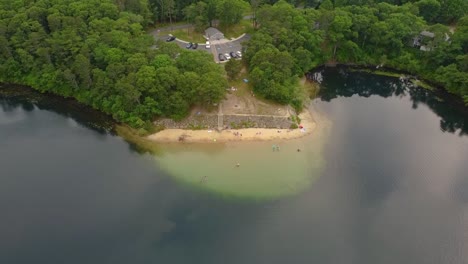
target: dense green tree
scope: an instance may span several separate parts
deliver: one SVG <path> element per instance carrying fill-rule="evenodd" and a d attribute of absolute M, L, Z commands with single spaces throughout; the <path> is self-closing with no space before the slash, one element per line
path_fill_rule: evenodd
<path fill-rule="evenodd" d="M 194 97 L 197 101 L 201 102 L 205 105 L 210 105 L 218 103 L 224 97 L 226 86 L 227 88 L 227 82 L 225 78 L 220 76 L 217 72 L 208 72 L 200 76 L 203 82 L 195 91 Z"/>
<path fill-rule="evenodd" d="M 438 77 L 438 81 L 444 84 L 447 90 L 455 94 L 459 94 L 465 97 L 468 95 L 468 73 L 459 71 L 456 64 L 451 64 L 445 67 L 439 67 L 436 72 Z"/>
<path fill-rule="evenodd" d="M 0 0 L 0 81 L 25 84 L 40 90 L 73 97 L 82 102 L 112 115 L 118 120 L 136 127 L 146 127 L 153 118 L 164 115 L 181 118 L 187 114 L 190 107 L 195 104 L 212 104 L 221 99 L 226 87 L 223 70 L 203 51 L 185 51 L 173 43 L 157 43 L 158 49 L 151 49 L 155 41 L 143 31 L 148 15 L 148 2 L 144 0 L 50 0 L 27 1 L 17 0 L 10 1 Z M 214 83 L 206 88 L 200 82 L 202 76 L 208 75 Z M 206 89 L 213 95 L 193 96 L 202 89 Z M 191 83 L 180 82 L 181 76 L 189 78 Z M 165 15 L 170 21 L 172 14 L 166 8 Z M 169 9 L 171 3 L 165 2 L 165 7 Z"/>
<path fill-rule="evenodd" d="M 209 24 L 209 19 L 207 15 L 207 12 L 208 6 L 205 2 L 201 1 L 200 2 L 194 3 L 184 9 L 184 13 L 186 18 L 188 22 L 192 23 L 195 27 L 195 30 L 199 32 L 203 32 L 203 30 L 207 28 Z"/>
<path fill-rule="evenodd" d="M 237 78 L 237 77 L 240 73 L 242 68 L 242 64 L 241 61 L 232 59 L 233 60 L 229 60 L 225 65 L 225 68 L 227 75 L 230 80 L 233 80 Z"/>
<path fill-rule="evenodd" d="M 207 4 L 207 6 L 206 15 L 209 22 L 210 27 L 213 26 L 213 20 L 217 19 L 218 17 L 218 7 L 221 0 L 205 0 Z"/>
<path fill-rule="evenodd" d="M 440 10 L 441 6 L 440 2 L 437 0 L 422 0 L 416 3 L 419 9 L 419 14 L 428 22 L 435 22 Z"/>
<path fill-rule="evenodd" d="M 217 15 L 222 25 L 233 25 L 239 23 L 243 16 L 243 14 L 249 7 L 248 3 L 243 0 L 219 0 L 217 8 Z"/>
<path fill-rule="evenodd" d="M 329 10 L 327 11 L 333 10 L 334 7 L 332 1 L 330 0 L 325 0 L 321 2 L 320 7 L 321 10 Z"/>
<path fill-rule="evenodd" d="M 296 9 L 283 0 L 273 5 L 264 5 L 258 10 L 257 17 L 260 27 L 245 46 L 246 50 L 244 57 L 248 67 L 254 90 L 266 97 L 284 103 L 294 103 L 297 98 L 294 80 L 295 75 L 301 75 L 317 65 L 328 62 L 361 64 L 366 65 L 383 65 L 416 74 L 444 87 L 449 91 L 466 99 L 467 95 L 466 85 L 468 61 L 466 54 L 468 53 L 468 18 L 462 17 L 454 13 L 459 21 L 453 34 L 447 26 L 439 24 L 428 25 L 421 15 L 433 22 L 440 19 L 436 4 L 431 0 L 422 0 L 414 4 L 400 2 L 391 4 L 387 1 L 376 4 L 371 1 L 335 1 L 335 7 L 331 1 L 324 1 L 319 9 Z M 279 67 L 274 61 L 280 51 L 294 58 L 291 65 Z M 420 38 L 420 45 L 424 45 L 425 51 L 413 46 L 414 42 Z M 434 36 L 420 36 L 423 30 L 431 32 Z M 452 1 L 451 5 L 456 5 L 458 1 Z"/>
<path fill-rule="evenodd" d="M 438 21 L 444 23 L 451 23 L 455 22 L 459 19 L 466 15 L 468 11 L 468 1 L 464 0 L 441 0 L 440 3 L 440 11 Z"/>
<path fill-rule="evenodd" d="M 257 28 L 257 12 L 260 6 L 264 1 L 262 0 L 250 0 L 250 5 L 252 12 L 252 17 L 253 27 L 256 28 Z"/>
<path fill-rule="evenodd" d="M 174 43 L 154 43 L 154 39 L 143 31 L 153 18 L 160 22 L 171 22 L 185 18 L 201 30 L 216 20 L 227 25 L 239 22 L 250 1 L 243 0 L 38 0 L 34 1 L 12 0 L 0 0 L 0 81 L 30 85 L 39 90 L 74 97 L 82 102 L 112 115 L 117 119 L 135 126 L 144 127 L 156 116 L 168 116 L 179 119 L 184 117 L 193 105 L 213 105 L 223 98 L 226 86 L 225 71 L 213 62 L 211 55 L 205 52 L 181 49 Z M 468 55 L 468 2 L 464 0 L 439 0 L 399 1 L 349 0 L 323 1 L 317 10 L 320 1 L 250 0 L 258 28 L 245 45 L 244 59 L 255 91 L 267 98 L 299 107 L 301 102 L 298 96 L 297 79 L 311 68 L 327 62 L 350 63 L 365 65 L 383 65 L 420 75 L 468 101 L 467 81 Z M 435 36 L 422 38 L 420 45 L 424 45 L 425 51 L 414 45 L 422 30 L 431 31 Z M 452 24 L 450 28 L 436 22 Z M 226 65 L 229 73 L 232 65 Z"/>
<path fill-rule="evenodd" d="M 250 64 L 251 70 L 251 78 L 255 91 L 266 97 L 266 98 L 275 100 L 281 103 L 289 103 L 294 93 L 295 86 L 293 80 L 297 77 L 293 74 L 294 62 L 293 57 L 286 51 L 282 52 L 272 46 L 258 51 L 252 59 Z"/>
<path fill-rule="evenodd" d="M 351 32 L 352 20 L 348 12 L 337 11 L 334 18 L 331 22 L 327 32 L 327 38 L 332 49 L 332 58 L 335 59 L 338 47 L 342 45 L 346 40 L 350 38 Z"/>

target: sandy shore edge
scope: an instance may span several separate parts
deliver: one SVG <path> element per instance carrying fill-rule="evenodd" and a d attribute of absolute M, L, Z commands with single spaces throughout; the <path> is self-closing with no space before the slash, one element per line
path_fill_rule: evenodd
<path fill-rule="evenodd" d="M 308 110 L 299 115 L 303 129 L 278 129 L 256 128 L 239 129 L 223 130 L 219 132 L 215 130 L 196 130 L 174 129 L 166 129 L 154 134 L 147 136 L 148 139 L 155 142 L 181 142 L 180 138 L 182 137 L 184 142 L 198 143 L 219 142 L 250 141 L 259 141 L 282 140 L 298 138 L 311 134 L 316 129 L 317 125 L 312 115 Z"/>

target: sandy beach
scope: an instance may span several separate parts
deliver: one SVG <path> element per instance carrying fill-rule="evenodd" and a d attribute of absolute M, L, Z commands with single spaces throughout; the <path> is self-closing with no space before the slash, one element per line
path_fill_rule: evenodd
<path fill-rule="evenodd" d="M 317 125 L 310 112 L 306 111 L 299 115 L 303 129 L 276 129 L 258 128 L 236 129 L 228 129 L 220 131 L 212 130 L 196 130 L 174 129 L 166 129 L 154 134 L 148 136 L 148 139 L 157 142 L 191 142 L 195 143 L 204 142 L 222 142 L 245 141 L 258 141 L 281 140 L 297 138 L 313 133 Z"/>

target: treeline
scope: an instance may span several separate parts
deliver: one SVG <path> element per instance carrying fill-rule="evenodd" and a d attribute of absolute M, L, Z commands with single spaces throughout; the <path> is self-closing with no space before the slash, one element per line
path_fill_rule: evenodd
<path fill-rule="evenodd" d="M 385 0 L 381 1 L 367 0 L 336 0 L 333 3 L 335 7 L 340 7 L 352 5 L 372 5 L 383 2 L 399 6 L 407 5 L 414 9 L 418 10 L 419 15 L 423 17 L 428 23 L 442 23 L 447 24 L 454 23 L 466 14 L 468 7 L 468 1 L 464 0 Z"/>
<path fill-rule="evenodd" d="M 121 8 L 136 13 L 150 15 L 153 23 L 181 21 L 193 19 L 193 13 L 187 15 L 186 11 L 189 6 L 196 7 L 199 18 L 192 22 L 200 23 L 204 22 L 210 24 L 214 19 L 227 20 L 234 14 L 239 12 L 244 7 L 249 4 L 254 12 L 258 6 L 265 4 L 273 5 L 280 0 L 115 0 Z M 454 23 L 466 14 L 468 7 L 468 1 L 464 0 L 333 0 L 331 3 L 336 7 L 341 7 L 354 5 L 359 6 L 372 6 L 381 3 L 386 3 L 399 6 L 411 3 L 413 10 L 419 10 L 419 15 L 423 17 L 428 23 L 443 23 L 445 24 Z M 320 0 L 287 0 L 292 6 L 300 8 L 317 8 L 326 1 Z"/>
<path fill-rule="evenodd" d="M 11 0 L 0 0 L 0 82 L 8 82 L 29 85 L 41 91 L 45 91 L 68 97 L 73 97 L 86 104 L 110 114 L 115 118 L 136 127 L 149 127 L 154 116 L 167 116 L 177 119 L 184 117 L 192 105 L 197 104 L 211 105 L 221 100 L 227 85 L 224 70 L 214 63 L 211 55 L 201 51 L 186 51 L 174 44 L 159 43 L 154 47 L 154 39 L 143 31 L 143 27 L 147 22 L 146 18 L 142 15 L 137 7 L 122 6 L 110 0 L 45 0 L 33 1 Z"/>
<path fill-rule="evenodd" d="M 410 4 L 419 10 L 419 15 L 425 18 L 426 21 L 430 23 L 453 23 L 465 15 L 468 9 L 468 1 L 464 0 L 332 0 L 331 3 L 336 7 L 341 7 L 354 5 L 359 6 L 372 6 L 381 3 L 386 3 L 399 6 Z M 297 7 L 319 8 L 320 5 L 326 1 L 321 0 L 287 0 L 287 2 Z M 265 0 L 261 2 L 271 5 L 274 4 L 279 0 Z M 250 0 L 253 1 L 260 1 L 258 0 Z"/>
<path fill-rule="evenodd" d="M 206 1 L 199 1 L 188 6 L 183 9 L 183 13 L 186 21 L 194 25 L 197 31 L 202 32 L 209 26 L 213 26 L 213 21 L 218 20 L 221 25 L 233 25 L 239 23 L 243 17 L 245 11 L 249 10 L 249 4 L 243 0 L 208 0 Z"/>
<path fill-rule="evenodd" d="M 242 0 L 176 0 L 152 0 L 150 5 L 153 13 L 154 22 L 162 22 L 162 23 L 178 21 L 185 21 L 194 24 L 198 30 L 202 31 L 207 27 L 213 25 L 213 21 L 218 20 L 223 25 L 232 25 L 237 23 L 243 18 L 243 13 L 249 9 L 249 5 L 248 1 Z"/>
<path fill-rule="evenodd" d="M 284 103 L 289 103 L 298 107 L 301 103 L 297 94 L 297 78 L 316 66 L 328 63 L 348 63 L 360 65 L 381 65 L 409 72 L 444 87 L 450 92 L 462 97 L 468 104 L 468 16 L 463 16 L 453 28 L 440 24 L 427 25 L 416 4 L 409 3 L 399 6 L 386 3 L 337 7 L 329 0 L 325 0 L 318 9 L 312 8 L 297 8 L 282 0 L 273 5 L 262 5 L 257 12 L 258 30 L 246 45 L 244 58 L 248 65 L 254 89 L 265 97 Z"/>

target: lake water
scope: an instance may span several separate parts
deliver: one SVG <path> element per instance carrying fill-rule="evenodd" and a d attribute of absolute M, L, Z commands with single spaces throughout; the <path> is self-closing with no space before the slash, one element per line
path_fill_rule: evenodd
<path fill-rule="evenodd" d="M 230 145 L 162 145 L 160 155 L 139 154 L 129 143 L 93 124 L 105 122 L 92 113 L 84 114 L 57 102 L 16 98 L 0 98 L 0 263 L 16 264 L 129 263 L 347 263 L 365 264 L 386 263 L 468 263 L 468 117 L 466 110 L 449 106 L 447 97 L 421 89 L 410 89 L 397 79 L 336 70 L 324 71 L 321 98 L 314 100 L 311 107 L 331 124 L 325 133 L 287 142 L 281 142 L 281 152 L 271 152 L 271 142 Z M 237 171 L 230 163 L 245 158 Z M 256 189 L 264 195 L 257 197 L 251 195 Z M 305 149 L 300 153 L 294 152 L 298 146 Z M 199 182 L 208 173 L 206 182 Z M 249 189 L 249 181 L 256 187 Z M 226 177 L 222 182 L 216 177 Z"/>

